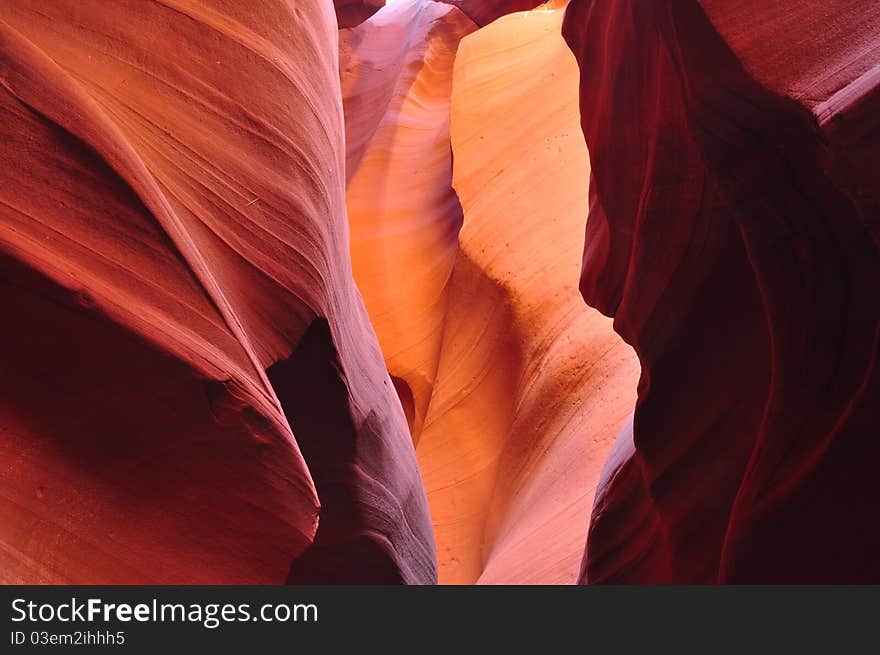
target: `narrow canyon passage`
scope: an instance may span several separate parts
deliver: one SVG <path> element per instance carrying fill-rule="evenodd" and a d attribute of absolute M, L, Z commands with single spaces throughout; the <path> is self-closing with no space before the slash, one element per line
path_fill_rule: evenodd
<path fill-rule="evenodd" d="M 6 0 L 0 3 L 0 345 L 0 584 L 469 584 L 880 582 L 880 496 L 873 473 L 880 451 L 880 297 L 880 4 L 832 0 L 550 0 L 119 0 Z"/>
<path fill-rule="evenodd" d="M 564 10 L 549 8 L 506 16 L 479 30 L 460 10 L 442 3 L 398 0 L 353 30 L 341 30 L 341 69 L 348 141 L 348 202 L 354 272 L 392 376 L 406 384 L 414 399 L 412 433 L 431 508 L 441 583 L 566 583 L 574 580 L 579 569 L 593 494 L 609 446 L 634 406 L 639 367 L 634 354 L 614 332 L 610 321 L 584 304 L 577 288 L 588 199 L 589 160 L 578 122 L 578 68 L 560 33 Z"/>

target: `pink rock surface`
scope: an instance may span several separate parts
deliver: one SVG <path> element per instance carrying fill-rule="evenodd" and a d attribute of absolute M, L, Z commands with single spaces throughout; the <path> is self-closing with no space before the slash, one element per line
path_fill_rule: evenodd
<path fill-rule="evenodd" d="M 50 5 L 22 0 L 0 5 L 0 143 L 0 242 L 5 306 L 15 308 L 3 321 L 2 483 L 0 568 L 4 582 L 276 582 L 305 580 L 431 582 L 434 578 L 434 549 L 424 493 L 401 409 L 351 276 L 344 197 L 344 147 L 335 24 L 329 2 L 227 2 L 57 2 Z M 306 404 L 297 392 L 304 378 L 323 391 Z"/>

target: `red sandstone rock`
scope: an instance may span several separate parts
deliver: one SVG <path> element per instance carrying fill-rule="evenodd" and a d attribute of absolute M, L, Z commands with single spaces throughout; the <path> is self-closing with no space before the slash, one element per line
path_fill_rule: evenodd
<path fill-rule="evenodd" d="M 644 367 L 632 432 L 622 433 L 598 491 L 581 579 L 590 582 L 863 582 L 880 580 L 880 529 L 872 518 L 880 501 L 873 471 L 880 453 L 877 353 L 880 320 L 878 246 L 878 140 L 880 7 L 844 2 L 781 2 L 575 0 L 568 9 L 564 33 L 581 66 L 581 121 L 594 168 L 581 289 L 587 301 L 615 318 L 615 327 L 636 350 Z"/>
<path fill-rule="evenodd" d="M 339 28 L 348 28 L 358 25 L 367 19 L 377 11 L 385 4 L 385 0 L 334 0 L 335 9 Z"/>
<path fill-rule="evenodd" d="M 155 583 L 186 582 L 432 582 L 435 578 L 434 549 L 424 493 L 404 418 L 350 273 L 344 201 L 344 153 L 335 28 L 329 2 L 199 3 L 20 2 L 0 4 L 0 263 L 3 303 L 0 432 L 2 502 L 0 506 L 0 574 L 4 582 Z"/>
<path fill-rule="evenodd" d="M 0 4 L 0 583 L 879 582 L 880 8 L 847 0 L 574 0 L 560 36 L 563 0 L 13 1 Z M 638 362 L 598 311 L 637 351 L 643 371 L 632 418 Z"/>

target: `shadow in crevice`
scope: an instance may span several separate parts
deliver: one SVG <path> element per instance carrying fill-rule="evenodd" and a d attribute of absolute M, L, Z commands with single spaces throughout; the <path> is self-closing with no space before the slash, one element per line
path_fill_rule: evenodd
<path fill-rule="evenodd" d="M 0 306 L 11 310 L 0 324 L 0 484 L 6 498 L 0 505 L 0 539 L 7 554 L 0 558 L 0 578 L 8 580 L 85 584 L 247 584 L 276 582 L 288 560 L 307 545 L 295 472 L 277 473 L 294 459 L 288 444 L 265 433 L 258 434 L 245 416 L 229 414 L 225 422 L 218 421 L 211 401 L 221 399 L 191 367 L 101 314 L 84 294 L 76 294 L 11 258 L 0 255 Z"/>
<path fill-rule="evenodd" d="M 387 524 L 396 513 L 396 508 L 390 506 L 397 502 L 384 487 L 377 487 L 369 472 L 383 467 L 383 432 L 372 414 L 357 428 L 354 423 L 349 405 L 349 392 L 327 320 L 319 317 L 309 327 L 291 357 L 270 367 L 267 372 L 284 410 L 313 478 L 322 505 L 318 530 L 313 543 L 305 553 L 292 562 L 287 579 L 288 584 L 400 584 L 411 581 L 405 572 L 409 564 L 400 560 L 394 546 L 386 536 L 400 531 L 400 527 Z M 405 515 L 407 508 L 399 508 Z"/>

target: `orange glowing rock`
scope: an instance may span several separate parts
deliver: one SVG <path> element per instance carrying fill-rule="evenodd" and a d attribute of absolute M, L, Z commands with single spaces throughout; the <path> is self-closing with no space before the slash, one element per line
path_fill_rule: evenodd
<path fill-rule="evenodd" d="M 460 249 L 450 284 L 447 316 L 436 386 L 417 451 L 429 497 L 439 552 L 440 580 L 448 582 L 516 583 L 573 582 L 580 562 L 593 491 L 608 448 L 633 407 L 639 368 L 634 354 L 612 330 L 611 321 L 584 305 L 577 289 L 587 197 L 583 180 L 589 173 L 588 155 L 580 134 L 576 104 L 578 69 L 560 34 L 563 10 L 510 15 L 464 39 L 459 48 L 453 83 L 452 108 L 453 184 L 465 210 Z"/>
<path fill-rule="evenodd" d="M 453 6 L 428 0 L 398 0 L 355 29 L 340 31 L 340 64 L 346 123 L 348 189 L 347 196 L 353 270 L 416 440 L 426 413 L 438 365 L 446 305 L 447 284 L 458 249 L 458 233 L 462 220 L 460 203 L 451 187 L 452 161 L 449 132 L 449 100 L 452 88 L 452 68 L 459 40 L 477 27 Z"/>
<path fill-rule="evenodd" d="M 466 37 L 474 26 L 456 10 L 416 0 L 389 5 L 355 30 L 341 32 L 342 74 L 348 141 L 348 201 L 355 275 L 408 414 L 429 498 L 438 546 L 441 583 L 570 582 L 575 579 L 583 550 L 592 493 L 608 447 L 633 407 L 638 367 L 633 353 L 614 333 L 610 321 L 585 305 L 577 290 L 587 202 L 588 157 L 578 124 L 577 64 L 560 36 L 562 10 L 511 15 Z M 450 90 L 454 170 L 449 153 Z"/>

